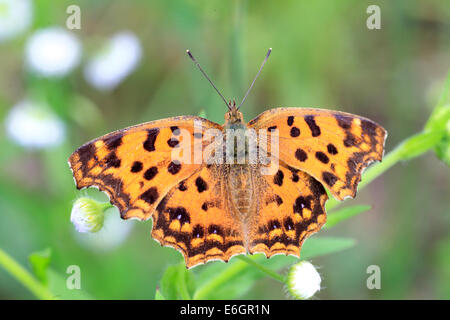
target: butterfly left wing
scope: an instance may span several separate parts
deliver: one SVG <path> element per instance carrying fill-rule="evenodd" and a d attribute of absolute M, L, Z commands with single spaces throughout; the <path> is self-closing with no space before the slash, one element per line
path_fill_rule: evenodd
<path fill-rule="evenodd" d="M 375 160 L 381 161 L 383 155 L 386 132 L 380 125 L 368 119 L 347 113 L 321 109 L 293 108 L 276 108 L 264 112 L 248 123 L 249 128 L 268 130 L 267 144 L 268 152 L 272 149 L 270 145 L 270 132 L 277 129 L 279 133 L 279 153 L 278 158 L 290 166 L 308 173 L 329 189 L 333 196 L 340 200 L 349 197 L 355 197 L 357 186 L 361 178 L 362 170 Z M 265 147 L 265 141 L 260 141 L 260 149 Z"/>
<path fill-rule="evenodd" d="M 95 186 L 109 195 L 111 203 L 118 207 L 124 219 L 135 217 L 143 220 L 149 218 L 158 204 L 171 188 L 200 169 L 202 165 L 195 163 L 193 154 L 189 154 L 191 161 L 185 162 L 173 160 L 172 150 L 183 147 L 187 142 L 193 147 L 196 139 L 201 141 L 202 136 L 197 131 L 201 132 L 207 129 L 216 129 L 221 130 L 222 126 L 202 118 L 191 116 L 183 116 L 149 122 L 114 132 L 93 140 L 78 148 L 69 158 L 69 163 L 78 189 L 86 187 Z M 194 154 L 194 148 L 187 149 Z"/>
<path fill-rule="evenodd" d="M 258 203 L 257 214 L 251 220 L 249 224 L 249 253 L 262 252 L 268 257 L 278 254 L 294 255 L 299 257 L 302 244 L 307 237 L 318 231 L 326 221 L 325 206 L 328 197 L 322 185 L 315 179 L 306 173 L 295 169 L 281 162 L 275 174 L 270 175 L 259 175 L 257 185 Z"/>

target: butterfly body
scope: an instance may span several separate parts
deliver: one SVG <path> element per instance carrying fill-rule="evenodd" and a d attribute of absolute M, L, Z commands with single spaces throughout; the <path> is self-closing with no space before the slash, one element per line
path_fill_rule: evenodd
<path fill-rule="evenodd" d="M 230 103 L 224 126 L 199 117 L 189 116 L 165 119 L 146 123 L 111 133 L 87 143 L 73 153 L 69 161 L 78 188 L 96 186 L 110 195 L 111 202 L 118 207 L 123 218 L 153 219 L 152 237 L 163 245 L 174 247 L 184 255 L 187 268 L 212 260 L 227 261 L 236 254 L 263 252 L 268 258 L 278 253 L 299 256 L 303 240 L 319 230 L 326 220 L 325 203 L 328 197 L 324 187 L 339 200 L 355 196 L 362 170 L 371 162 L 382 158 L 386 132 L 381 126 L 365 118 L 332 110 L 297 108 L 280 108 L 268 110 L 246 124 L 235 103 Z M 175 161 L 173 155 L 177 152 L 182 155 Z"/>

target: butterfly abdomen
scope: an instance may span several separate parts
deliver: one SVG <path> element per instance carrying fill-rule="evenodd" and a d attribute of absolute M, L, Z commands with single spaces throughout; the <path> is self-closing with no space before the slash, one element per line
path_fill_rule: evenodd
<path fill-rule="evenodd" d="M 236 164 L 234 165 L 230 165 L 230 168 L 228 178 L 228 187 L 230 194 L 230 199 L 234 208 L 235 208 L 239 215 L 239 219 L 244 223 L 247 219 L 252 207 L 254 199 L 254 189 L 252 181 L 252 176 L 251 167 L 248 165 L 240 165 Z"/>

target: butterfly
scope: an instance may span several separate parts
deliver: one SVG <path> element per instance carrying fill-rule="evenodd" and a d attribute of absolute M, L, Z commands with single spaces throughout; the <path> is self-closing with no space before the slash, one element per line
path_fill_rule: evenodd
<path fill-rule="evenodd" d="M 233 255 L 263 253 L 268 257 L 278 254 L 299 256 L 302 245 L 306 238 L 320 230 L 326 221 L 325 203 L 328 197 L 325 187 L 338 201 L 355 195 L 362 171 L 373 161 L 382 161 L 386 130 L 371 120 L 352 114 L 330 110 L 306 108 L 277 108 L 265 111 L 246 124 L 239 109 L 247 96 L 269 55 L 270 50 L 239 107 L 233 102 L 226 101 L 188 50 L 189 56 L 227 104 L 229 110 L 225 115 L 225 124 L 221 125 L 197 116 L 181 116 L 148 122 L 113 132 L 84 144 L 70 156 L 69 163 L 78 189 L 95 186 L 109 195 L 111 203 L 118 208 L 123 219 L 136 218 L 142 220 L 153 219 L 152 237 L 163 246 L 169 246 L 181 251 L 188 268 L 213 260 L 228 261 Z M 238 163 L 228 162 L 220 151 L 236 151 L 236 146 L 228 142 L 244 137 L 244 155 L 248 156 L 249 145 L 253 142 L 257 154 L 264 154 L 267 161 L 250 161 L 246 158 Z M 198 154 L 198 149 L 211 151 L 199 161 L 192 161 Z M 258 139 L 245 133 L 256 131 L 264 138 Z M 241 132 L 232 138 L 228 130 Z M 276 163 L 275 170 L 263 170 Z M 180 158 L 174 158 L 174 151 L 178 151 Z M 211 139 L 215 135 L 221 135 L 221 139 Z"/>

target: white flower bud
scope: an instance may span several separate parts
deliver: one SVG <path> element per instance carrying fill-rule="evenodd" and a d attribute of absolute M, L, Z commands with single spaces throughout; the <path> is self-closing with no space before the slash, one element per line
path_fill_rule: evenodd
<path fill-rule="evenodd" d="M 104 220 L 104 211 L 106 207 L 105 204 L 98 202 L 92 198 L 83 197 L 76 200 L 73 206 L 71 214 L 71 221 L 75 227 L 78 232 L 96 232 L 100 230 L 103 226 Z"/>
<path fill-rule="evenodd" d="M 30 0 L 0 0 L 0 43 L 14 38 L 19 35 L 23 34 L 30 26 L 32 22 L 33 10 L 33 2 Z"/>
<path fill-rule="evenodd" d="M 54 147 L 62 143 L 65 138 L 65 124 L 58 116 L 51 111 L 50 107 L 43 103 L 26 99 L 16 104 L 9 112 L 5 120 L 5 127 L 10 138 L 18 144 L 24 147 L 33 149 Z"/>
<path fill-rule="evenodd" d="M 142 52 L 141 44 L 136 35 L 130 32 L 124 31 L 115 35 L 105 43 L 102 49 L 93 57 L 89 60 L 84 70 L 84 74 L 85 78 L 91 85 L 100 90 L 111 90 L 118 86 L 125 78 L 135 70 L 141 58 Z"/>
<path fill-rule="evenodd" d="M 39 75 L 45 77 L 61 77 L 66 75 L 79 64 L 81 59 L 82 47 L 76 35 L 60 27 L 51 27 L 36 31 L 27 41 L 25 51 L 26 64 L 29 69 Z"/>
<path fill-rule="evenodd" d="M 297 299 L 305 300 L 311 298 L 316 292 L 320 290 L 321 279 L 320 275 L 315 268 L 310 262 L 306 261 L 302 261 L 292 266 L 289 272 L 287 280 L 287 286 L 290 294 Z"/>

